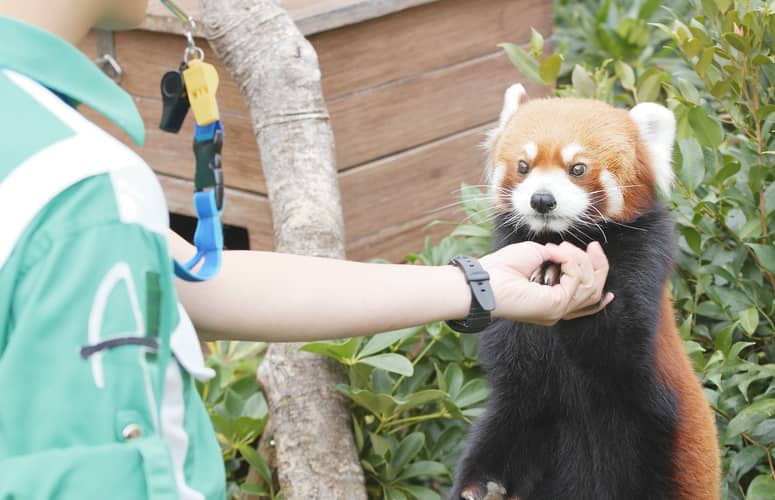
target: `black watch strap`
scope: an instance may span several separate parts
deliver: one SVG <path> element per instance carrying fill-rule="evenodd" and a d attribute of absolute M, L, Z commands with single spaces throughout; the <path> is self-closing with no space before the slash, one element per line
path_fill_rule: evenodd
<path fill-rule="evenodd" d="M 457 266 L 463 272 L 472 292 L 470 310 L 466 319 L 445 321 L 449 327 L 459 332 L 466 333 L 476 333 L 481 331 L 491 323 L 491 311 L 495 309 L 495 300 L 490 284 L 489 274 L 484 270 L 476 259 L 468 256 L 458 256 L 451 259 L 450 264 Z"/>

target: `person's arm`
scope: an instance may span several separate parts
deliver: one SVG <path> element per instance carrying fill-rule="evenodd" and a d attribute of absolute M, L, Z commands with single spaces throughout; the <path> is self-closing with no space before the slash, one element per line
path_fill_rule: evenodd
<path fill-rule="evenodd" d="M 422 266 L 366 263 L 257 251 L 224 251 L 222 271 L 213 279 L 202 283 L 190 283 L 176 279 L 176 286 L 182 303 L 204 338 L 280 341 L 302 341 L 363 335 L 441 320 L 463 318 L 469 312 L 471 292 L 460 270 L 452 266 Z M 529 243 L 511 246 L 479 260 L 490 275 L 496 302 L 495 316 L 542 322 L 556 322 L 569 312 L 598 303 L 607 270 L 607 262 L 601 250 L 603 269 L 599 257 L 594 267 L 586 252 L 560 247 L 551 248 Z M 527 276 L 545 260 L 552 260 L 562 264 L 567 277 L 560 286 L 550 287 L 529 283 Z M 182 261 L 194 252 L 193 247 L 171 231 L 169 240 L 172 254 Z M 581 284 L 587 287 L 583 294 L 577 294 Z"/>

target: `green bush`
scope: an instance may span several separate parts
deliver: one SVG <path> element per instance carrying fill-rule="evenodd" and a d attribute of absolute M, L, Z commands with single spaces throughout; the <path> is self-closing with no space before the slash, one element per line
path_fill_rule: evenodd
<path fill-rule="evenodd" d="M 567 52 L 543 57 L 541 42 L 533 42 L 530 55 L 510 44 L 503 47 L 525 76 L 550 86 L 556 94 L 596 98 L 629 106 L 642 101 L 659 101 L 672 109 L 677 119 L 676 184 L 670 200 L 677 217 L 679 244 L 678 270 L 672 282 L 681 335 L 705 386 L 706 395 L 716 414 L 724 469 L 722 498 L 775 499 L 775 471 L 773 452 L 775 441 L 775 251 L 773 234 L 775 217 L 775 135 L 772 128 L 775 121 L 775 1 L 681 1 L 681 12 L 693 12 L 694 16 L 657 20 L 653 2 L 640 2 L 631 8 L 632 17 L 618 17 L 620 2 L 583 2 L 564 13 L 579 21 L 560 37 Z M 588 64 L 584 54 L 597 51 Z"/>

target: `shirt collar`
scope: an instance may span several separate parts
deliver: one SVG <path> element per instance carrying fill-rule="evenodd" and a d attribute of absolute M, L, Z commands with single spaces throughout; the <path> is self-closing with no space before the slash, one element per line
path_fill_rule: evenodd
<path fill-rule="evenodd" d="M 0 16 L 0 67 L 5 67 L 29 77 L 76 104 L 85 104 L 107 117 L 123 129 L 139 147 L 143 142 L 145 133 L 143 121 L 130 95 L 109 78 L 81 52 L 68 42 L 44 30 L 8 17 Z"/>

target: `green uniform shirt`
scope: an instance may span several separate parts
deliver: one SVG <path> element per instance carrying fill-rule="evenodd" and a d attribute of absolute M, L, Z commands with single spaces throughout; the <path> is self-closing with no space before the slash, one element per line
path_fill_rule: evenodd
<path fill-rule="evenodd" d="M 0 16 L 0 302 L 0 499 L 196 499 L 225 498 L 224 470 L 213 429 L 191 376 L 205 380 L 213 372 L 205 367 L 192 324 L 177 301 L 166 237 L 168 217 L 163 194 L 154 174 L 137 155 L 80 115 L 73 106 L 82 102 L 115 121 L 140 145 L 144 134 L 143 123 L 130 97 L 74 47 L 49 33 Z"/>

